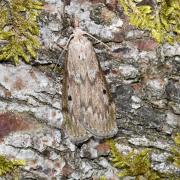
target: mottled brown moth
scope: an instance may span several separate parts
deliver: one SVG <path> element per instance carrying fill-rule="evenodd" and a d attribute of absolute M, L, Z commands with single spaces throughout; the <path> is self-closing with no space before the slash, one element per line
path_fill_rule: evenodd
<path fill-rule="evenodd" d="M 115 105 L 113 101 L 104 75 L 100 66 L 100 64 L 96 57 L 96 54 L 91 43 L 86 36 L 87 33 L 78 28 L 77 27 L 74 31 L 73 35 L 69 42 L 68 46 L 68 50 L 67 57 L 65 63 L 63 85 L 63 98 L 62 103 L 63 111 L 63 115 L 65 123 L 65 131 L 73 142 L 80 143 L 88 139 L 93 136 L 100 139 L 114 136 L 117 132 L 116 115 Z"/>

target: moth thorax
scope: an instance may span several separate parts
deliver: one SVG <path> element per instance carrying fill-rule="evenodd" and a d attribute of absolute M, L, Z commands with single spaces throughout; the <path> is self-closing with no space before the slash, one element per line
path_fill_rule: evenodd
<path fill-rule="evenodd" d="M 80 37 L 84 35 L 85 34 L 87 34 L 79 28 L 75 28 L 74 32 L 73 30 L 74 37 Z"/>

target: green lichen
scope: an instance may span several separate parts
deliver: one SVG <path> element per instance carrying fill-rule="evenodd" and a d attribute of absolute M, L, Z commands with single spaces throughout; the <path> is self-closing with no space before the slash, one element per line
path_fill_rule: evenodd
<path fill-rule="evenodd" d="M 161 179 L 156 171 L 154 171 L 151 167 L 150 155 L 150 151 L 149 149 L 145 149 L 137 153 L 133 150 L 126 155 L 118 151 L 115 145 L 115 142 L 111 141 L 109 143 L 111 151 L 112 162 L 115 167 L 120 169 L 123 170 L 119 173 L 118 174 L 119 177 L 134 176 L 135 176 L 136 180 L 140 179 L 142 177 L 149 180 L 154 180 Z"/>
<path fill-rule="evenodd" d="M 35 59 L 37 55 L 37 51 L 40 47 L 40 43 L 38 38 L 39 32 L 39 28 L 37 23 L 37 19 L 42 8 L 42 3 L 38 1 L 34 0 L 1 0 L 0 3 L 0 61 L 14 60 L 15 64 L 16 64 L 20 63 L 19 58 L 22 58 L 25 62 L 29 63 L 31 57 Z"/>
<path fill-rule="evenodd" d="M 172 160 L 172 162 L 176 167 L 180 168 L 180 133 L 177 133 L 174 138 L 175 146 L 171 149 L 172 155 L 169 159 L 171 162 Z"/>
<path fill-rule="evenodd" d="M 12 175 L 15 178 L 13 179 L 18 179 L 18 172 L 20 167 L 25 165 L 25 162 L 22 160 L 10 160 L 8 159 L 4 156 L 0 155 L 0 177 L 4 176 L 8 174 Z"/>
<path fill-rule="evenodd" d="M 151 2 L 151 5 L 147 4 L 143 4 L 144 0 L 119 0 L 120 3 L 123 8 L 125 13 L 129 18 L 130 23 L 135 26 L 141 29 L 149 30 L 153 38 L 159 43 L 168 42 L 172 44 L 175 41 L 180 41 L 180 20 L 179 22 L 180 16 L 180 1 L 178 0 L 156 0 Z"/>

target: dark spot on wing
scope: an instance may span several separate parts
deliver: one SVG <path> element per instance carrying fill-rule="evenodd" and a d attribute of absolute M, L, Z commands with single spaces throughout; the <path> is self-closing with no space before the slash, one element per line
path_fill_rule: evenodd
<path fill-rule="evenodd" d="M 70 101 L 72 101 L 72 98 L 69 94 L 68 99 Z"/>

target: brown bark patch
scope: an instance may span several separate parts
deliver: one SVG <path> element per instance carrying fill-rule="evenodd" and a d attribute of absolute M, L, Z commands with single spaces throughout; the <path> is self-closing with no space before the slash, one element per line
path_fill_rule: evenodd
<path fill-rule="evenodd" d="M 8 135 L 9 133 L 22 130 L 26 130 L 30 128 L 31 126 L 32 128 L 32 122 L 31 125 L 29 124 L 27 120 L 19 115 L 16 114 L 12 112 L 3 112 L 5 113 L 0 113 L 0 140 L 4 137 Z"/>
<path fill-rule="evenodd" d="M 139 50 L 144 51 L 151 51 L 155 49 L 158 45 L 154 40 L 150 39 L 145 39 L 147 40 L 137 40 L 135 43 L 135 44 Z"/>
<path fill-rule="evenodd" d="M 62 169 L 62 173 L 63 177 L 68 177 L 71 173 L 72 175 L 73 170 L 70 165 L 66 164 Z"/>
<path fill-rule="evenodd" d="M 18 76 L 13 86 L 14 89 L 17 90 L 22 90 L 25 86 L 25 84 L 23 80 L 19 77 Z"/>
<path fill-rule="evenodd" d="M 5 93 L 5 97 L 8 98 L 12 96 L 10 95 L 12 95 L 10 91 L 6 90 Z"/>
<path fill-rule="evenodd" d="M 124 40 L 125 34 L 123 31 L 118 31 L 120 32 L 115 32 L 113 35 L 113 41 L 116 42 L 122 42 Z"/>
<path fill-rule="evenodd" d="M 108 144 L 106 143 L 102 143 L 100 144 L 96 147 L 98 154 L 102 155 L 106 155 L 107 154 L 110 152 L 110 148 Z"/>
<path fill-rule="evenodd" d="M 104 0 L 88 0 L 92 3 L 104 3 L 106 1 Z"/>
<path fill-rule="evenodd" d="M 139 91 L 142 89 L 142 84 L 140 83 L 135 83 L 130 86 L 134 89 L 134 90 L 138 92 Z"/>
<path fill-rule="evenodd" d="M 109 10 L 115 11 L 117 7 L 118 3 L 118 0 L 106 0 L 106 6 L 107 6 Z"/>

